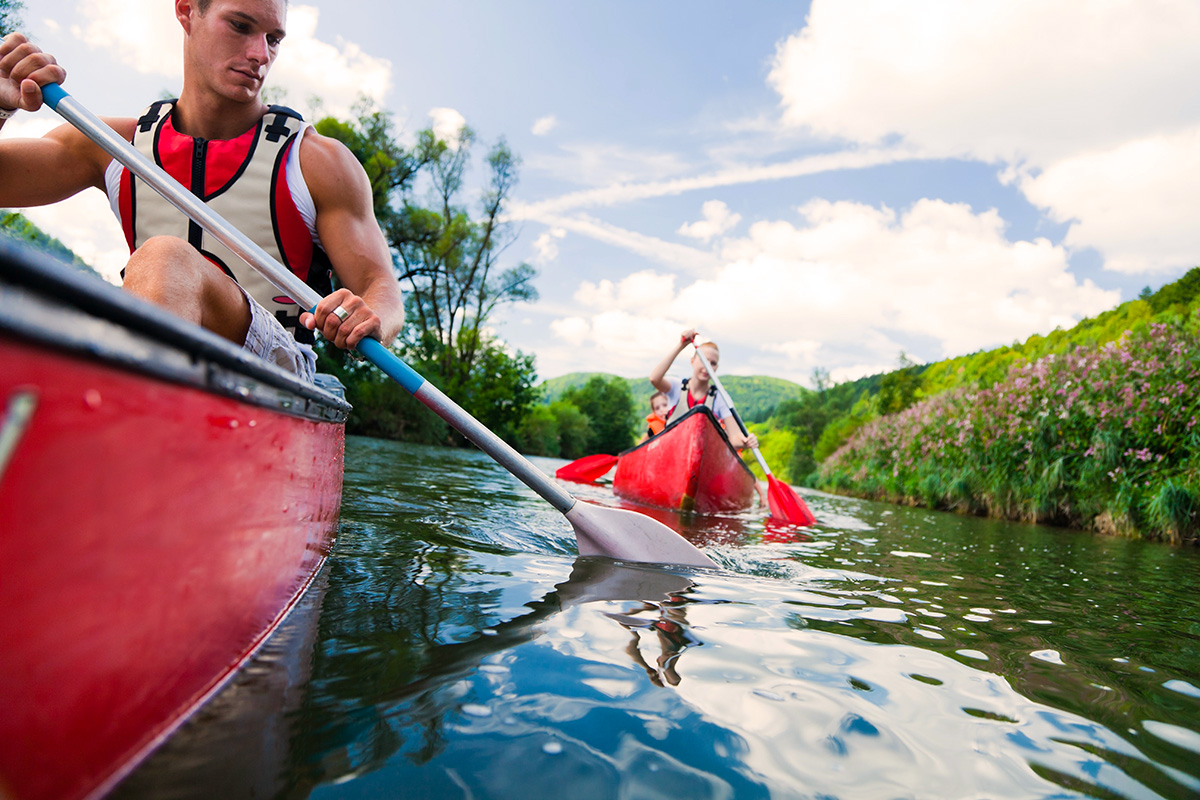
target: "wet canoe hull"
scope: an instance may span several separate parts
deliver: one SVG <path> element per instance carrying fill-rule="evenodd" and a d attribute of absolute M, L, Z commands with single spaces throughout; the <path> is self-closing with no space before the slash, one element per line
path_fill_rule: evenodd
<path fill-rule="evenodd" d="M 653 507 L 700 513 L 715 513 L 744 510 L 750 506 L 755 492 L 755 478 L 733 448 L 710 410 L 701 406 L 692 409 L 658 435 L 620 455 L 613 480 L 613 491 L 618 497 Z"/>
<path fill-rule="evenodd" d="M 236 672 L 304 594 L 332 545 L 340 505 L 344 446 L 344 402 L 244 362 L 240 354 L 147 308 L 132 309 L 165 327 L 125 325 L 128 297 L 83 284 L 43 263 L 0 252 L 0 436 L 11 444 L 0 448 L 0 608 L 0 765 L 0 792 L 19 798 L 93 797 L 108 790 Z M 68 297 L 75 291 L 97 294 L 82 308 Z"/>

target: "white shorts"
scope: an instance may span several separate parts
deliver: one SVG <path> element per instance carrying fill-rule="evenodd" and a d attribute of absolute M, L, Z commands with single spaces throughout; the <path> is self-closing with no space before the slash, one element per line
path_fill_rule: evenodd
<path fill-rule="evenodd" d="M 252 318 L 243 348 L 246 352 L 278 366 L 310 384 L 314 381 L 316 358 L 315 352 L 311 346 L 299 343 L 289 331 L 269 312 L 242 289 L 250 304 Z"/>

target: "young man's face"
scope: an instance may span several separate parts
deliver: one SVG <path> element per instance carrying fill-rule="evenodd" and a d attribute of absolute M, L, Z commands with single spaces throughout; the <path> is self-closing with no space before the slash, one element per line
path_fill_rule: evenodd
<path fill-rule="evenodd" d="M 284 0 L 212 0 L 202 15 L 196 0 L 176 0 L 176 13 L 188 36 L 185 45 L 185 64 L 189 70 L 188 77 L 202 82 L 222 97 L 249 103 L 257 98 L 285 34 L 286 6 Z"/>
<path fill-rule="evenodd" d="M 662 395 L 658 395 L 652 400 L 651 405 L 653 413 L 659 417 L 665 419 L 668 408 L 668 402 L 666 397 Z"/>
<path fill-rule="evenodd" d="M 693 380 L 700 383 L 707 385 L 710 380 L 709 374 L 700 360 L 698 356 L 694 354 L 691 361 L 693 369 Z M 718 352 L 711 347 L 701 345 L 699 351 L 707 359 L 712 370 L 715 373 L 718 367 L 720 357 Z"/>

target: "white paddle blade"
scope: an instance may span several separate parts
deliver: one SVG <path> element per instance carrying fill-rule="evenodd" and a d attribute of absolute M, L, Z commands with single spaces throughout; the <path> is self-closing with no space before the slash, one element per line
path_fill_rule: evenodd
<path fill-rule="evenodd" d="M 647 516 L 628 510 L 597 506 L 577 500 L 565 516 L 574 528 L 580 555 L 601 555 L 628 561 L 673 564 L 692 566 L 717 567 L 716 563 L 680 535 L 665 525 Z"/>

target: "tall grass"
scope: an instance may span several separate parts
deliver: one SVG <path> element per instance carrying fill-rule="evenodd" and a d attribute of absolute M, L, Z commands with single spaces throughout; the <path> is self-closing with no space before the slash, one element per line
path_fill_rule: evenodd
<path fill-rule="evenodd" d="M 903 412 L 872 420 L 821 465 L 818 485 L 829 490 L 886 500 L 1034 522 L 1041 522 L 1180 541 L 1200 537 L 1200 342 L 1196 316 L 1145 326 L 1099 348 L 1083 348 L 1011 368 L 1005 379 L 984 390 L 956 389 L 926 399 Z"/>

